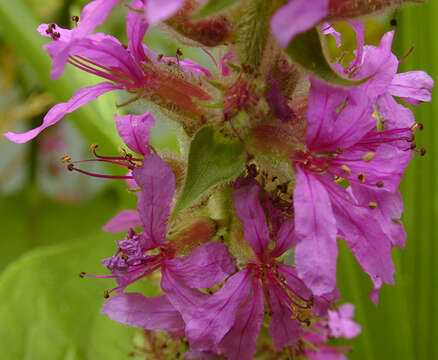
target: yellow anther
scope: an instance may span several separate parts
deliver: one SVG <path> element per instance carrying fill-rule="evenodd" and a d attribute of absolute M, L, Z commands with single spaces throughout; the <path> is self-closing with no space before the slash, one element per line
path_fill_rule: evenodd
<path fill-rule="evenodd" d="M 363 161 L 368 162 L 369 162 L 374 159 L 375 155 L 375 153 L 373 152 L 369 152 L 365 154 L 362 158 Z"/>
<path fill-rule="evenodd" d="M 377 209 L 378 207 L 377 203 L 375 202 L 369 202 L 368 205 L 369 208 L 373 210 Z"/>
<path fill-rule="evenodd" d="M 351 175 L 351 169 L 346 165 L 341 165 L 341 169 L 349 175 Z"/>

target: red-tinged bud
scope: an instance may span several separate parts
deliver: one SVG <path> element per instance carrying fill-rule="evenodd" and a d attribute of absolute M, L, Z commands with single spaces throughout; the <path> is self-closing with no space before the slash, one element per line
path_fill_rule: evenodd
<path fill-rule="evenodd" d="M 411 2 L 418 3 L 424 2 L 424 0 L 329 0 L 329 19 L 338 18 L 347 18 L 356 17 L 373 13 L 378 12 L 389 10 L 401 5 L 405 3 Z"/>
<path fill-rule="evenodd" d="M 180 254 L 190 253 L 195 248 L 204 243 L 205 243 L 213 238 L 217 231 L 217 225 L 215 221 L 207 217 L 202 217 L 187 222 L 185 221 L 174 230 L 168 233 L 168 241 L 172 243 L 172 247 Z"/>
<path fill-rule="evenodd" d="M 198 10 L 199 4 L 195 1 L 186 1 L 185 6 L 175 15 L 166 21 L 166 24 L 180 34 L 189 39 L 208 47 L 214 47 L 227 43 L 232 34 L 232 25 L 224 15 L 213 17 L 203 20 L 197 21 L 193 19 L 193 14 Z"/>

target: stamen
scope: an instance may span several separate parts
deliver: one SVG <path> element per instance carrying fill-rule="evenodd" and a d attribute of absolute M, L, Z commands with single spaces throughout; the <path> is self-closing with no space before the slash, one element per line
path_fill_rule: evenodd
<path fill-rule="evenodd" d="M 382 181 L 378 181 L 376 184 L 377 187 L 379 188 L 383 188 L 385 186 L 383 182 Z"/>
<path fill-rule="evenodd" d="M 411 47 L 406 54 L 407 55 L 405 55 L 399 60 L 399 64 L 406 60 L 408 56 L 410 56 L 414 50 L 416 48 L 412 45 Z"/>
<path fill-rule="evenodd" d="M 377 203 L 375 202 L 369 202 L 368 205 L 369 208 L 373 210 L 377 209 L 378 207 Z"/>
<path fill-rule="evenodd" d="M 63 156 L 61 159 L 61 162 L 64 163 L 69 163 L 71 160 L 72 159 L 71 156 L 65 155 L 67 156 Z"/>
<path fill-rule="evenodd" d="M 366 174 L 361 173 L 358 175 L 358 179 L 361 183 L 365 183 L 366 180 L 365 175 Z"/>
<path fill-rule="evenodd" d="M 369 162 L 374 159 L 375 155 L 375 153 L 373 152 L 369 152 L 365 154 L 362 158 L 363 161 L 368 162 Z"/>
<path fill-rule="evenodd" d="M 341 165 L 341 169 L 349 175 L 351 175 L 351 169 L 346 165 Z"/>
<path fill-rule="evenodd" d="M 74 167 L 74 165 L 75 164 L 72 163 L 68 164 L 67 169 L 70 171 L 76 171 L 83 174 L 94 177 L 98 178 L 113 179 L 134 179 L 134 177 L 132 176 L 121 176 L 109 175 L 105 175 L 101 174 L 93 173 Z"/>

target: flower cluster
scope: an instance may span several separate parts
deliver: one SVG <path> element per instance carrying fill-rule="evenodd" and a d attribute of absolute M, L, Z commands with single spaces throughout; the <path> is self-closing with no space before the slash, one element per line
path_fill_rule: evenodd
<path fill-rule="evenodd" d="M 221 2 L 190 0 L 134 0 L 128 5 L 116 0 L 93 0 L 85 7 L 74 29 L 64 29 L 55 24 L 40 24 L 38 32 L 52 40 L 44 47 L 53 61 L 51 76 L 54 81 L 61 76 L 67 64 L 104 79 L 102 83 L 80 89 L 67 102 L 54 105 L 39 127 L 20 134 L 9 132 L 3 135 L 17 143 L 27 142 L 70 113 L 109 91 L 121 91 L 127 102 L 118 106 L 126 113 L 114 116 L 117 130 L 127 149 L 118 156 L 100 156 L 92 145 L 95 159 L 72 162 L 70 157 L 63 157 L 70 170 L 102 178 L 124 179 L 137 200 L 137 210 L 123 210 L 105 225 L 104 231 L 127 234 L 112 257 L 102 260 L 110 275 L 80 274 L 84 276 L 116 279 L 117 286 L 106 292 L 102 312 L 119 323 L 151 331 L 165 331 L 171 342 L 181 338 L 187 346 L 185 359 L 238 359 L 300 357 L 311 359 L 343 359 L 350 348 L 330 345 L 330 338 L 354 338 L 361 330 L 353 320 L 353 304 L 335 305 L 340 297 L 336 277 L 339 238 L 345 241 L 374 286 L 370 296 L 376 304 L 382 283 L 393 284 L 395 268 L 391 258 L 392 247 L 404 247 L 406 238 L 401 219 L 403 204 L 398 188 L 405 169 L 415 153 L 426 153 L 414 143 L 414 132 L 423 129 L 405 103 L 415 106 L 431 100 L 432 79 L 424 71 L 397 72 L 400 61 L 392 52 L 394 30 L 384 34 L 378 46 L 364 45 L 364 26 L 355 17 L 388 9 L 402 0 L 301 0 L 279 1 L 251 0 Z M 142 43 L 149 27 L 157 24 L 186 44 L 204 49 L 216 65 L 214 72 L 189 59 L 184 59 L 180 48 L 172 58 L 157 54 Z M 352 62 L 328 64 L 320 45 L 325 36 L 334 36 L 340 48 L 343 40 L 331 23 L 347 18 L 356 35 L 357 45 Z M 158 114 L 173 120 L 179 130 L 180 154 L 171 154 L 149 144 L 149 135 Z M 104 23 L 115 6 L 126 6 L 127 46 L 111 35 L 95 32 L 96 27 Z M 161 296 L 151 297 L 128 291 L 129 285 L 159 273 Z M 126 176 L 93 174 L 78 166 L 86 161 L 100 161 L 126 167 Z M 132 111 L 138 103 L 151 105 L 147 112 Z M 219 47 L 218 57 L 205 48 Z"/>

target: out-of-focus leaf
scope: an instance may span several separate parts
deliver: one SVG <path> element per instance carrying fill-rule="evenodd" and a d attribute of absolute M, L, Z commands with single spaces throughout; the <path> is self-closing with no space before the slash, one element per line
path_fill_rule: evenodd
<path fill-rule="evenodd" d="M 402 269 L 405 281 L 405 295 L 408 300 L 409 310 L 408 322 L 412 331 L 410 335 L 413 342 L 414 359 L 428 359 L 435 358 L 438 353 L 438 344 L 437 340 L 438 328 L 438 243 L 436 239 L 436 227 L 438 215 L 438 190 L 437 163 L 438 149 L 436 140 L 438 133 L 438 127 L 436 121 L 438 110 L 438 104 L 437 93 L 435 88 L 432 104 L 423 104 L 419 107 L 414 109 L 417 121 L 423 123 L 425 127 L 425 131 L 416 134 L 416 142 L 427 149 L 426 157 L 414 159 L 408 170 L 402 185 L 402 191 L 405 201 L 405 210 L 404 221 L 408 235 L 406 250 L 402 254 Z M 398 32 L 396 38 L 396 46 L 400 58 L 406 54 L 412 46 L 416 46 L 414 52 L 402 62 L 400 71 L 425 70 L 437 81 L 438 77 L 438 45 L 436 41 L 438 5 L 437 1 L 428 1 L 423 5 L 406 7 L 400 14 L 398 18 Z"/>
<path fill-rule="evenodd" d="M 228 8 L 240 1 L 241 0 L 208 0 L 208 2 L 195 14 L 195 18 L 198 19 L 208 16 L 215 15 L 215 14 L 227 9 Z"/>
<path fill-rule="evenodd" d="M 74 241 L 79 238 L 95 232 L 103 226 L 114 213 L 119 201 L 115 191 L 105 191 L 83 203 L 67 203 L 50 199 L 40 194 L 24 192 L 0 198 L 0 217 L 2 225 L 0 229 L 0 254 L 0 272 L 9 263 L 25 252 L 38 246 L 44 246 Z"/>
<path fill-rule="evenodd" d="M 245 152 L 240 142 L 232 141 L 226 139 L 211 127 L 204 127 L 195 134 L 190 146 L 188 168 L 185 184 L 181 195 L 177 203 L 173 212 L 172 217 L 176 217 L 180 211 L 184 210 L 198 200 L 205 193 L 213 187 L 217 185 L 231 180 L 236 177 L 243 171 L 245 162 Z"/>
<path fill-rule="evenodd" d="M 48 41 L 36 32 L 38 24 L 36 20 L 26 5 L 23 0 L 15 0 L 13 1 L 0 1 L 0 17 L 2 25 L 1 29 L 2 35 L 6 40 L 14 49 L 31 67 L 41 84 L 53 94 L 59 102 L 68 100 L 76 90 L 85 85 L 83 82 L 77 80 L 77 71 L 67 67 L 66 71 L 62 78 L 56 81 L 51 81 L 49 75 L 51 65 L 51 61 L 49 57 L 41 47 Z M 118 145 L 120 141 L 115 130 L 115 126 L 111 127 L 103 120 L 98 108 L 95 104 L 89 104 L 69 115 L 75 119 L 75 123 L 84 134 L 92 141 L 99 141 L 100 144 L 114 147 Z"/>
<path fill-rule="evenodd" d="M 3 344 L 8 344 L 2 348 L 2 359 L 21 359 L 44 360 L 50 359 L 91 360 L 99 359 L 114 360 L 130 359 L 129 354 L 132 349 L 132 337 L 135 330 L 112 321 L 99 311 L 103 301 L 103 291 L 116 285 L 114 280 L 98 279 L 80 279 L 78 274 L 82 269 L 92 273 L 102 273 L 101 259 L 110 255 L 113 248 L 109 234 L 99 234 L 71 244 L 40 249 L 28 254 L 9 267 L 0 278 L 0 336 Z M 144 293 L 155 291 L 151 288 Z"/>
<path fill-rule="evenodd" d="M 286 48 L 286 52 L 294 63 L 298 65 L 306 72 L 321 79 L 326 82 L 336 85 L 343 86 L 353 86 L 362 83 L 364 80 L 359 81 L 346 79 L 340 76 L 330 65 L 325 55 L 318 30 L 314 28 L 306 32 L 297 35 Z"/>

